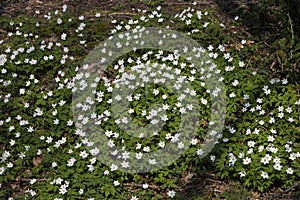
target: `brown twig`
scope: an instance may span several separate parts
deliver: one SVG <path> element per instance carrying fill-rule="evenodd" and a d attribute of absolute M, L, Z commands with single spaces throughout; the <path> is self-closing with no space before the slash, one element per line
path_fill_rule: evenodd
<path fill-rule="evenodd" d="M 195 2 L 178 2 L 166 3 L 162 3 L 162 5 L 168 5 L 166 6 L 175 5 L 195 5 L 196 2 L 196 5 L 206 5 L 217 4 L 213 1 L 209 1 L 205 2 L 201 1 L 197 1 Z M 252 2 L 247 2 L 241 3 L 248 6 L 251 5 L 256 5 L 257 3 L 258 2 L 254 2 L 250 1 Z M 229 2 L 229 4 L 233 4 L 235 2 Z"/>
<path fill-rule="evenodd" d="M 272 48 L 271 44 L 270 46 L 266 41 L 263 42 L 267 47 Z"/>
<path fill-rule="evenodd" d="M 116 12 L 112 13 L 103 13 L 109 16 L 118 15 L 125 15 L 134 16 L 138 15 L 138 13 L 134 13 L 124 12 Z"/>
<path fill-rule="evenodd" d="M 282 195 L 287 193 L 293 190 L 297 187 L 300 186 L 300 181 L 299 181 L 294 184 L 294 185 L 287 189 L 282 192 L 281 192 L 270 197 L 268 200 L 272 200 L 276 199 Z"/>
<path fill-rule="evenodd" d="M 29 178 L 16 178 L 16 181 L 21 182 L 29 182 L 33 179 Z M 46 178 L 37 178 L 36 181 L 39 182 L 43 182 L 49 180 Z"/>
<path fill-rule="evenodd" d="M 134 187 L 143 188 L 143 184 L 133 183 L 123 183 L 123 187 L 124 186 Z M 155 185 L 148 185 L 148 189 L 149 188 L 157 190 L 161 190 L 161 188 L 159 186 Z"/>
<path fill-rule="evenodd" d="M 248 67 L 249 66 L 251 61 L 253 58 L 253 56 L 251 56 L 246 66 L 247 69 Z"/>
<path fill-rule="evenodd" d="M 168 5 L 166 6 L 175 5 L 195 5 L 193 2 L 174 2 L 170 3 L 162 3 L 162 5 Z M 197 0 L 196 5 L 208 5 L 214 4 L 216 3 L 212 1 L 210 2 L 201 2 L 198 1 Z"/>
<path fill-rule="evenodd" d="M 79 45 L 80 48 L 84 51 L 86 52 L 84 53 L 89 53 L 89 51 L 88 51 L 81 45 Z"/>
<path fill-rule="evenodd" d="M 277 27 L 266 26 L 263 26 L 259 27 L 250 27 L 246 29 L 248 30 L 275 30 L 279 28 Z"/>

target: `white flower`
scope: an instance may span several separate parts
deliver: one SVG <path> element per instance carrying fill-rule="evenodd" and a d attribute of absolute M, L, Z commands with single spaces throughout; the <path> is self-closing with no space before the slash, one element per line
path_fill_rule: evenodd
<path fill-rule="evenodd" d="M 165 146 L 165 142 L 164 141 L 160 141 L 158 145 L 160 146 L 158 147 L 164 148 Z"/>
<path fill-rule="evenodd" d="M 241 178 L 246 176 L 246 172 L 244 171 L 240 172 L 239 173 L 239 174 Z"/>
<path fill-rule="evenodd" d="M 53 182 L 54 182 L 59 185 L 61 185 L 63 180 L 62 178 L 58 177 L 58 178 L 53 180 Z"/>
<path fill-rule="evenodd" d="M 167 121 L 168 119 L 167 115 L 163 115 L 162 117 L 161 115 L 161 120 L 163 121 Z"/>
<path fill-rule="evenodd" d="M 149 164 L 153 165 L 157 164 L 157 163 L 156 159 L 149 159 Z"/>
<path fill-rule="evenodd" d="M 193 138 L 191 141 L 191 142 L 192 145 L 196 145 L 198 143 L 198 139 L 197 138 Z"/>
<path fill-rule="evenodd" d="M 72 157 L 72 158 L 69 159 L 67 165 L 68 166 L 73 166 L 76 161 L 76 159 Z"/>
<path fill-rule="evenodd" d="M 261 175 L 264 179 L 268 179 L 269 177 L 267 172 L 262 171 Z"/>
<path fill-rule="evenodd" d="M 84 158 L 88 157 L 89 154 L 84 150 L 85 151 L 81 151 L 80 154 L 81 157 Z"/>
<path fill-rule="evenodd" d="M 197 151 L 197 155 L 200 156 L 204 155 L 203 154 L 203 150 L 202 149 L 198 149 Z"/>
<path fill-rule="evenodd" d="M 229 153 L 229 166 L 234 166 L 235 163 L 237 159 L 236 158 L 234 154 L 233 153 Z"/>
<path fill-rule="evenodd" d="M 293 172 L 294 172 L 292 168 L 288 168 L 286 171 L 287 174 L 293 174 Z"/>
<path fill-rule="evenodd" d="M 279 114 L 278 112 L 278 117 L 281 118 L 285 117 L 284 116 L 284 113 L 280 112 Z"/>
<path fill-rule="evenodd" d="M 181 114 L 185 114 L 186 113 L 186 109 L 182 107 L 179 109 L 179 111 Z"/>
<path fill-rule="evenodd" d="M 30 180 L 30 184 L 34 184 L 36 181 L 36 179 L 32 178 L 34 179 Z"/>
<path fill-rule="evenodd" d="M 280 158 L 276 157 L 273 159 L 274 164 L 275 163 L 276 163 L 280 164 L 281 162 Z"/>
<path fill-rule="evenodd" d="M 150 152 L 150 148 L 151 147 L 147 146 L 143 148 L 143 151 L 148 152 Z"/>
<path fill-rule="evenodd" d="M 264 149 L 264 145 L 263 147 L 262 145 L 258 147 L 258 152 L 262 152 Z"/>
<path fill-rule="evenodd" d="M 255 129 L 253 132 L 255 134 L 259 134 L 260 130 L 256 128 Z"/>
<path fill-rule="evenodd" d="M 281 170 L 282 166 L 278 163 L 277 163 L 273 166 L 274 168 L 275 169 L 279 171 Z"/>
<path fill-rule="evenodd" d="M 246 130 L 246 135 L 247 135 L 251 134 L 251 130 L 249 129 Z"/>
<path fill-rule="evenodd" d="M 250 148 L 247 152 L 247 154 L 252 154 L 253 152 L 253 148 Z"/>
<path fill-rule="evenodd" d="M 146 189 L 150 186 L 146 183 L 141 186 L 145 189 Z"/>
<path fill-rule="evenodd" d="M 52 165 L 53 168 L 57 166 L 57 163 L 55 162 L 53 162 Z"/>
<path fill-rule="evenodd" d="M 114 141 L 110 139 L 107 144 L 110 148 L 111 148 L 115 146 Z"/>
<path fill-rule="evenodd" d="M 231 85 L 236 86 L 240 83 L 239 82 L 238 80 L 233 80 L 235 81 L 231 83 L 233 84 Z"/>
<path fill-rule="evenodd" d="M 57 20 L 57 24 L 62 24 L 62 22 L 63 22 L 61 18 L 58 18 Z"/>
<path fill-rule="evenodd" d="M 168 110 L 170 107 L 168 104 L 163 104 L 163 110 Z M 145 110 L 145 112 L 146 112 L 146 111 Z"/>
<path fill-rule="evenodd" d="M 168 191 L 167 195 L 172 198 L 174 198 L 176 194 L 177 193 L 173 190 L 169 190 L 171 191 Z"/>
<path fill-rule="evenodd" d="M 53 120 L 53 124 L 58 125 L 59 124 L 59 120 L 58 119 L 54 119 L 56 120 Z"/>
<path fill-rule="evenodd" d="M 184 143 L 183 142 L 179 142 L 177 147 L 179 148 L 177 149 L 183 149 L 184 147 Z"/>
<path fill-rule="evenodd" d="M 135 155 L 136 159 L 138 159 L 138 160 L 142 158 L 143 154 L 144 153 L 138 152 L 140 153 L 136 153 L 136 157 Z"/>
<path fill-rule="evenodd" d="M 62 7 L 62 12 L 66 12 L 67 8 L 67 5 L 65 3 Z"/>
<path fill-rule="evenodd" d="M 114 186 L 119 186 L 120 184 L 118 180 L 117 180 L 113 182 Z"/>
<path fill-rule="evenodd" d="M 202 98 L 201 99 L 201 103 L 205 105 L 206 105 L 208 101 L 206 99 Z"/>
<path fill-rule="evenodd" d="M 268 142 L 274 142 L 275 138 L 273 136 L 269 135 L 268 138 Z"/>
<path fill-rule="evenodd" d="M 105 170 L 104 173 L 104 175 L 108 175 L 110 172 L 107 170 Z"/>
<path fill-rule="evenodd" d="M 273 129 L 269 130 L 272 132 L 270 133 L 276 134 L 277 132 L 277 131 Z"/>
<path fill-rule="evenodd" d="M 110 169 L 111 167 L 111 171 L 114 171 L 118 169 L 118 166 L 114 164 L 111 164 Z"/>
<path fill-rule="evenodd" d="M 125 151 L 122 153 L 122 159 L 126 160 L 127 159 L 129 158 L 129 152 Z"/>
<path fill-rule="evenodd" d="M 71 119 L 67 121 L 67 126 L 72 126 L 73 125 L 73 121 Z"/>
<path fill-rule="evenodd" d="M 19 91 L 19 93 L 20 95 L 25 94 L 25 89 L 23 88 L 22 87 Z"/>
<path fill-rule="evenodd" d="M 293 118 L 289 117 L 288 120 L 290 122 L 294 122 L 295 120 Z"/>
<path fill-rule="evenodd" d="M 67 34 L 65 33 L 64 32 L 61 36 L 61 40 L 66 40 Z M 66 51 L 65 50 L 65 52 L 66 52 Z"/>
<path fill-rule="evenodd" d="M 245 65 L 246 64 L 242 61 L 239 61 L 239 67 L 244 67 Z"/>
<path fill-rule="evenodd" d="M 270 125 L 271 124 L 275 123 L 275 118 L 273 117 L 271 117 L 269 121 Z"/>
<path fill-rule="evenodd" d="M 47 138 L 45 142 L 47 143 L 51 143 L 53 140 L 54 139 L 50 136 L 48 137 Z"/>
<path fill-rule="evenodd" d="M 250 148 L 253 148 L 255 146 L 255 142 L 253 141 L 248 141 L 248 143 L 247 143 Z"/>
<path fill-rule="evenodd" d="M 11 147 L 12 146 L 15 144 L 15 140 L 11 139 L 9 143 L 10 143 Z"/>
<path fill-rule="evenodd" d="M 78 192 L 80 195 L 84 193 L 84 190 L 82 189 L 81 188 Z"/>
<path fill-rule="evenodd" d="M 5 169 L 4 167 L 0 167 L 0 175 L 2 175 L 4 173 Z"/>
<path fill-rule="evenodd" d="M 286 110 L 289 114 L 290 113 L 292 112 L 292 108 L 291 107 L 287 107 Z"/>
<path fill-rule="evenodd" d="M 130 200 L 137 200 L 139 199 L 135 196 L 132 196 Z"/>
<path fill-rule="evenodd" d="M 293 161 L 297 158 L 295 153 L 291 153 L 289 157 L 289 159 Z"/>
<path fill-rule="evenodd" d="M 271 161 L 272 157 L 268 154 L 266 154 L 264 158 L 263 156 L 261 159 L 261 162 L 265 165 L 269 163 Z"/>
<path fill-rule="evenodd" d="M 282 85 L 283 83 L 284 85 L 288 83 L 287 79 L 283 79 L 282 81 Z"/>
<path fill-rule="evenodd" d="M 60 189 L 59 187 L 59 194 L 63 194 L 62 195 L 66 193 L 67 193 L 67 189 L 65 187 L 61 187 Z"/>
<path fill-rule="evenodd" d="M 247 157 L 243 159 L 243 164 L 246 165 L 250 164 L 251 162 L 251 158 Z"/>

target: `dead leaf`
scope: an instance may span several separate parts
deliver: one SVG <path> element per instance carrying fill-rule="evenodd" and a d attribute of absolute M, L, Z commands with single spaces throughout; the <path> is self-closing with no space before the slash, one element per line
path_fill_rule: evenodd
<path fill-rule="evenodd" d="M 236 48 L 238 51 L 242 49 L 243 48 L 245 47 L 241 44 L 237 44 L 236 47 Z"/>
<path fill-rule="evenodd" d="M 270 68 L 271 69 L 273 70 L 276 63 L 277 62 L 273 61 Z"/>
<path fill-rule="evenodd" d="M 203 118 L 202 117 L 201 122 L 202 126 L 205 127 L 207 126 L 208 122 Z"/>
<path fill-rule="evenodd" d="M 247 45 L 250 45 L 254 43 L 255 42 L 251 40 L 247 40 Z"/>
<path fill-rule="evenodd" d="M 17 188 L 19 186 L 17 184 L 14 183 L 10 184 L 10 185 L 13 190 Z"/>
<path fill-rule="evenodd" d="M 42 158 L 40 157 L 35 157 L 37 158 L 33 158 L 33 164 L 36 168 L 42 161 Z"/>
<path fill-rule="evenodd" d="M 55 42 L 59 39 L 55 36 L 57 35 L 53 35 L 47 40 L 50 42 Z"/>
<path fill-rule="evenodd" d="M 194 173 L 187 172 L 189 173 L 184 177 L 183 176 L 182 180 L 185 184 L 189 183 L 192 178 L 193 178 L 194 174 Z"/>

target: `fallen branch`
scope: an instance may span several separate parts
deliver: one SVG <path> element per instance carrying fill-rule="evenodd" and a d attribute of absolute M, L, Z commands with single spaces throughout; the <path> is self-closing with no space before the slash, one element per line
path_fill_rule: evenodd
<path fill-rule="evenodd" d="M 202 2 L 204 1 L 198 1 L 194 2 L 180 2 L 166 3 L 162 3 L 162 5 L 168 5 L 166 6 L 175 5 L 208 5 L 217 4 L 216 2 L 212 1 Z M 255 5 L 258 3 L 256 2 L 250 2 L 252 1 L 248 2 L 248 1 L 246 2 L 240 3 L 248 6 L 251 5 Z M 234 4 L 236 3 L 234 2 L 228 2 L 229 5 Z M 236 2 L 239 3 L 241 2 Z"/>
<path fill-rule="evenodd" d="M 136 187 L 143 188 L 143 184 L 133 183 L 123 183 L 123 186 L 128 186 L 132 187 L 132 186 Z M 162 189 L 158 186 L 154 185 L 148 185 L 148 189 L 149 188 L 157 190 L 161 190 Z"/>
<path fill-rule="evenodd" d="M 106 13 L 103 14 L 110 16 L 117 15 L 127 15 L 134 16 L 138 15 L 138 13 L 134 13 L 124 12 L 115 12 L 113 13 L 108 13 L 104 14 Z"/>
<path fill-rule="evenodd" d="M 33 179 L 35 178 L 16 178 L 16 181 L 21 182 L 29 182 Z M 46 178 L 37 178 L 36 181 L 39 182 L 43 182 L 49 180 Z"/>
<path fill-rule="evenodd" d="M 253 56 L 251 56 L 246 66 L 246 68 L 248 68 L 253 58 Z"/>
<path fill-rule="evenodd" d="M 208 5 L 215 4 L 215 2 L 211 1 L 213 2 L 202 2 L 196 1 L 198 2 L 178 2 L 166 3 L 162 3 L 162 5 L 169 5 L 167 6 L 172 5 Z"/>
<path fill-rule="evenodd" d="M 268 200 L 272 200 L 276 199 L 282 195 L 292 191 L 293 190 L 299 186 L 300 186 L 300 181 L 299 181 L 294 184 L 294 185 L 287 189 L 282 192 L 281 192 L 270 197 Z"/>

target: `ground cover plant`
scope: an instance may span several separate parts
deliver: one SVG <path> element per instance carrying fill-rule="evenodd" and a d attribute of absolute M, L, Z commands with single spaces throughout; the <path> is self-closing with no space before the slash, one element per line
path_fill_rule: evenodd
<path fill-rule="evenodd" d="M 298 37 L 293 32 L 292 19 L 288 18 L 290 39 L 281 39 L 273 43 L 277 47 L 276 57 L 262 58 L 260 52 L 265 50 L 265 45 L 251 36 L 233 30 L 242 24 L 237 16 L 223 24 L 211 9 L 200 9 L 195 2 L 171 15 L 158 4 L 149 10 L 137 9 L 130 18 L 108 20 L 106 14 L 100 11 L 74 16 L 68 12 L 68 4 L 64 5 L 59 9 L 44 13 L 37 10 L 35 19 L 22 16 L 15 18 L 1 17 L 0 60 L 0 103 L 1 107 L 0 122 L 0 199 L 186 199 L 211 199 L 216 198 L 237 199 L 250 198 L 252 191 L 267 192 L 274 188 L 289 190 L 298 187 L 300 174 L 299 83 L 298 76 L 300 49 L 296 42 Z M 150 27 L 160 30 L 175 30 L 198 42 L 202 48 L 192 49 L 185 47 L 171 51 L 159 49 L 133 49 L 119 56 L 104 70 L 86 71 L 84 63 L 91 58 L 89 53 L 103 41 L 112 41 L 116 35 L 124 41 L 123 37 L 137 46 L 148 41 L 138 39 Z M 164 160 L 169 165 L 159 166 L 162 156 L 143 164 L 143 170 L 153 165 L 156 170 L 131 172 L 125 170 L 136 164 L 134 159 L 139 160 L 153 152 L 166 149 L 169 145 L 173 145 L 173 152 L 185 150 L 176 160 L 168 157 Z M 228 182 L 235 181 L 245 186 L 235 186 L 218 194 L 203 192 L 205 176 Z M 206 55 L 202 71 L 184 54 L 189 51 L 200 57 Z M 271 73 L 266 65 L 273 59 L 277 59 L 284 73 Z M 210 136 L 213 141 L 214 148 L 207 152 L 203 145 Z M 92 88 L 92 96 L 73 95 L 86 88 Z M 156 43 L 160 45 L 179 36 L 170 34 L 169 40 L 158 37 Z M 185 131 L 194 134 L 192 138 L 184 139 L 182 129 L 187 126 Z M 100 48 L 102 55 L 109 56 L 108 45 Z M 210 130 L 221 122 L 224 128 L 215 132 Z M 114 162 L 99 160 L 110 156 L 115 156 Z M 227 103 L 212 101 L 216 97 L 224 98 Z M 211 112 L 214 107 L 220 112 L 216 117 Z M 192 113 L 198 119 L 195 125 L 191 117 Z M 94 131 L 88 136 L 85 126 Z M 115 44 L 120 49 L 128 43 Z M 84 82 L 91 75 L 93 82 Z M 100 62 L 103 57 L 94 58 Z M 128 94 L 126 88 L 130 89 L 132 93 Z M 210 85 L 208 79 L 215 81 Z"/>

